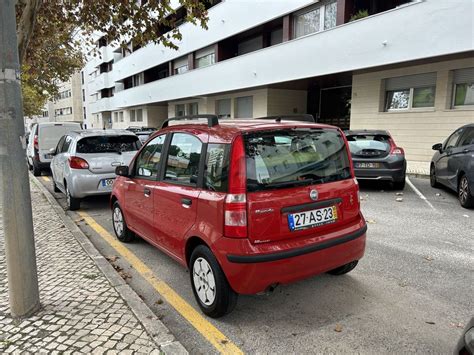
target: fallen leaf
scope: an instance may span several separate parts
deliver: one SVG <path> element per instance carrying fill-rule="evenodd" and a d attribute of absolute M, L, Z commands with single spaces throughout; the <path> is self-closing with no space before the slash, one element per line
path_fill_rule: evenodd
<path fill-rule="evenodd" d="M 435 325 L 435 322 L 429 321 L 425 321 L 426 324 Z"/>
<path fill-rule="evenodd" d="M 408 286 L 408 282 L 404 280 L 402 281 L 400 281 L 399 284 L 400 287 L 404 287 Z"/>
<path fill-rule="evenodd" d="M 107 261 L 108 260 L 110 262 L 115 262 L 119 257 L 114 255 L 112 256 L 107 256 L 105 257 Z"/>
<path fill-rule="evenodd" d="M 224 339 L 223 338 L 220 342 L 225 345 L 226 344 L 228 343 L 228 340 Z"/>
<path fill-rule="evenodd" d="M 133 278 L 132 277 L 129 273 L 122 271 L 120 271 L 119 274 L 124 280 L 131 278 L 129 279 Z"/>
<path fill-rule="evenodd" d="M 469 215 L 464 214 L 463 217 L 468 218 L 469 218 Z"/>
<path fill-rule="evenodd" d="M 403 198 L 400 197 L 395 199 L 397 200 L 395 201 L 399 202 L 403 202 Z"/>
<path fill-rule="evenodd" d="M 396 196 L 403 196 L 403 192 L 398 192 L 397 191 Z"/>
<path fill-rule="evenodd" d="M 159 305 L 162 304 L 163 304 L 163 300 L 161 299 L 159 299 L 154 303 Z"/>
<path fill-rule="evenodd" d="M 460 328 L 464 328 L 464 324 L 459 322 L 460 323 L 451 323 L 452 328 L 453 327 Z"/>
<path fill-rule="evenodd" d="M 369 224 L 376 224 L 376 221 L 372 219 L 366 219 L 366 222 Z"/>
<path fill-rule="evenodd" d="M 438 197 L 442 195 L 440 193 L 436 193 L 436 197 L 437 195 Z"/>
<path fill-rule="evenodd" d="M 342 332 L 342 327 L 343 329 L 342 325 L 338 324 L 337 323 L 334 329 L 334 331 L 338 332 Z"/>
<path fill-rule="evenodd" d="M 430 256 L 425 256 L 424 259 L 428 261 L 430 261 L 434 260 L 434 258 Z"/>
<path fill-rule="evenodd" d="M 76 218 L 75 223 L 78 223 L 84 221 L 84 218 L 79 218 L 81 219 L 77 219 Z"/>

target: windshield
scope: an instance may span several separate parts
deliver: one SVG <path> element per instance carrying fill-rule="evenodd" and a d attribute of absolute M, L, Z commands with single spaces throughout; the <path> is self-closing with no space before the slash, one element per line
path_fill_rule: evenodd
<path fill-rule="evenodd" d="M 390 146 L 389 137 L 385 135 L 369 135 L 348 135 L 347 138 L 349 145 L 350 150 L 352 155 L 365 155 L 370 152 L 379 153 L 388 153 L 390 150 Z"/>
<path fill-rule="evenodd" d="M 247 184 L 249 191 L 322 183 L 350 178 L 351 176 L 350 164 L 343 138 L 338 131 L 331 129 L 295 129 L 267 132 L 259 132 L 245 137 L 247 168 Z"/>
<path fill-rule="evenodd" d="M 119 153 L 124 152 L 134 151 L 138 150 L 141 145 L 138 137 L 129 135 L 120 135 L 118 136 L 101 136 L 89 137 L 83 138 L 77 142 L 77 147 L 76 149 L 77 153 L 98 153 L 115 152 Z"/>

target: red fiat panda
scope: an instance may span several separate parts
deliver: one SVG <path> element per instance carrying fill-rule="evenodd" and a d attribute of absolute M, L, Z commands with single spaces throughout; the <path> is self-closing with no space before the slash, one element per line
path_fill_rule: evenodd
<path fill-rule="evenodd" d="M 197 301 L 203 312 L 212 317 L 219 317 L 231 311 L 235 305 L 238 294 L 255 294 L 279 284 L 285 284 L 324 272 L 339 276 L 352 270 L 364 253 L 367 226 L 360 210 L 358 185 L 356 181 L 345 136 L 338 128 L 305 121 L 295 121 L 295 117 L 242 120 L 218 120 L 216 116 L 202 115 L 167 120 L 161 129 L 150 137 L 128 167 L 118 167 L 111 197 L 114 230 L 119 240 L 129 243 L 136 234 L 190 269 L 191 284 Z"/>

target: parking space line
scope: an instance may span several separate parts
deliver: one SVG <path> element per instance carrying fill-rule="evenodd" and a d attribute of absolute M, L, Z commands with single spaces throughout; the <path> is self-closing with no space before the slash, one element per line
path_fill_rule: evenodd
<path fill-rule="evenodd" d="M 51 179 L 47 176 L 43 176 L 41 177 L 44 181 L 49 182 L 50 180 Z"/>
<path fill-rule="evenodd" d="M 242 350 L 221 332 L 171 288 L 169 285 L 157 277 L 150 268 L 145 265 L 137 256 L 114 237 L 85 212 L 79 212 L 79 214 L 89 226 L 93 229 L 114 249 L 158 292 L 175 310 L 179 313 L 206 339 L 221 353 L 226 354 L 243 354 Z"/>
<path fill-rule="evenodd" d="M 420 198 L 421 199 L 427 203 L 429 207 L 436 211 L 435 207 L 430 203 L 427 199 L 415 186 L 408 177 L 406 177 L 406 181 L 408 184 L 412 189 Z"/>

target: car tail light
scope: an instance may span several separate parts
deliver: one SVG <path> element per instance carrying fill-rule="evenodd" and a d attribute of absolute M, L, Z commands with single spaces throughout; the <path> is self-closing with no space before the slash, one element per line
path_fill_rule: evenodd
<path fill-rule="evenodd" d="M 398 148 L 393 140 L 394 139 L 389 139 L 390 144 L 391 148 L 390 151 L 390 155 L 404 155 L 404 151 L 403 148 L 399 147 Z"/>
<path fill-rule="evenodd" d="M 33 143 L 34 149 L 39 150 L 38 137 L 36 134 L 34 137 Z"/>
<path fill-rule="evenodd" d="M 232 148 L 231 155 L 229 181 L 229 187 L 225 202 L 224 221 L 224 235 L 227 237 L 247 238 L 247 214 L 246 191 L 246 166 L 244 145 L 242 136 L 238 136 L 235 140 Z"/>
<path fill-rule="evenodd" d="M 70 168 L 77 169 L 88 169 L 89 167 L 89 165 L 86 160 L 83 159 L 79 157 L 78 157 L 73 156 L 68 158 Z"/>

